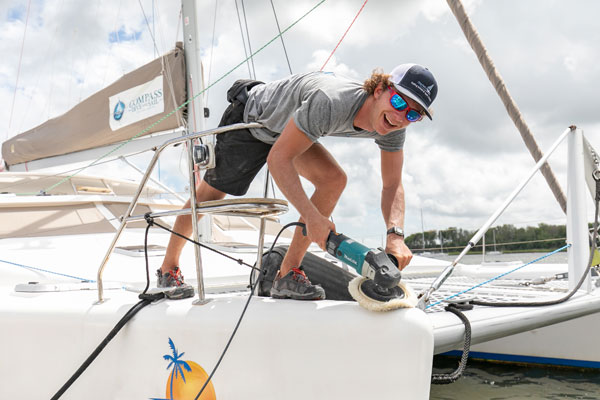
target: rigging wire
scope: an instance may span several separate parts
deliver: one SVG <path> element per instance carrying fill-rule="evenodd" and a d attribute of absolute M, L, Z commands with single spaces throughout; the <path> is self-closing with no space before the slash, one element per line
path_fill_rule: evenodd
<path fill-rule="evenodd" d="M 174 105 L 176 104 L 175 91 L 173 82 L 171 69 L 169 63 L 165 63 L 165 57 L 161 57 L 161 61 L 162 71 L 165 73 L 171 94 L 171 97 Z M 139 5 L 145 20 L 147 28 L 152 40 L 155 54 L 160 54 L 158 49 L 155 35 L 153 33 L 144 9 L 141 3 L 141 0 L 138 0 Z M 180 126 L 182 125 L 182 117 L 180 112 L 176 112 L 176 118 Z"/>
<path fill-rule="evenodd" d="M 153 36 L 156 37 L 155 24 L 155 2 L 156 1 L 152 0 L 152 28 Z M 155 49 L 156 50 L 154 53 L 154 57 L 155 59 L 158 55 L 159 54 L 157 50 Z"/>
<path fill-rule="evenodd" d="M 11 126 L 14 108 L 18 87 L 19 80 L 22 61 L 23 52 L 24 48 L 30 10 L 31 0 L 29 0 L 28 3 L 26 15 L 24 31 L 21 46 L 16 79 L 14 92 L 12 101 L 11 110 L 9 116 L 9 122 L 7 130 L 5 135 L 5 139 L 8 139 L 9 133 Z"/>
<path fill-rule="evenodd" d="M 244 0 L 241 0 L 242 9 L 246 31 L 246 35 L 248 39 L 248 48 L 251 55 L 250 54 L 250 59 L 252 67 L 253 76 L 252 77 L 255 81 L 256 79 L 256 72 L 255 68 L 253 55 L 252 51 L 251 44 L 246 16 L 245 8 L 244 4 Z M 281 37 L 281 32 L 279 36 Z"/>
<path fill-rule="evenodd" d="M 84 170 L 99 163 L 103 159 L 109 156 L 116 151 L 125 146 L 135 139 L 142 135 L 161 123 L 166 119 L 186 106 L 197 97 L 203 95 L 205 91 L 216 85 L 237 69 L 249 59 L 263 50 L 275 41 L 280 35 L 277 35 L 270 40 L 248 57 L 240 62 L 223 75 L 194 96 L 194 97 L 187 100 L 164 116 L 157 120 L 129 139 L 119 144 L 105 154 L 89 164 L 83 167 L 77 169 L 75 173 L 66 177 L 61 181 L 43 190 L 45 192 L 47 192 L 58 186 Z M 325 2 L 327 0 L 320 0 L 320 1 L 299 18 L 282 31 L 281 34 L 285 33 L 291 29 L 313 11 Z M 40 181 L 45 178 L 39 178 Z"/>
<path fill-rule="evenodd" d="M 323 70 L 341 43 L 352 26 L 364 8 L 368 0 L 365 0 L 363 4 L 351 23 L 337 44 L 323 65 L 320 70 L 320 71 L 324 71 Z"/>
<path fill-rule="evenodd" d="M 49 105 L 52 92 L 53 78 L 55 54 L 54 50 L 57 36 L 58 29 L 60 25 L 57 24 L 52 35 L 51 36 L 49 45 L 43 59 L 47 65 L 50 58 L 51 70 L 50 77 L 48 80 L 50 83 L 50 91 L 47 100 Z M 23 109 L 27 111 L 23 113 L 17 132 L 22 132 L 22 128 L 25 120 L 31 118 L 31 114 L 29 112 L 31 109 L 31 104 L 34 96 L 30 96 L 28 105 Z M 43 111 L 38 114 L 38 121 L 40 121 L 43 117 L 44 112 L 46 108 L 46 103 L 39 109 Z M 43 74 L 38 73 L 38 78 L 34 86 L 34 92 L 38 87 Z M 61 13 L 64 2 L 64 0 L 61 1 L 57 11 L 57 15 Z M 43 95 L 41 100 L 45 100 Z M 48 113 L 47 119 L 49 119 L 49 111 Z"/>
<path fill-rule="evenodd" d="M 238 5 L 237 0 L 234 0 L 235 2 L 238 19 L 240 31 L 242 38 L 243 45 L 248 69 L 248 74 L 250 78 L 252 78 L 252 74 L 250 66 L 249 59 L 247 51 L 246 43 L 245 39 L 241 22 L 241 19 Z"/>
<path fill-rule="evenodd" d="M 106 56 L 106 62 L 104 70 L 104 75 L 102 81 L 101 87 L 105 86 L 106 77 L 108 69 L 108 65 L 111 58 L 112 50 L 112 44 L 109 44 L 109 47 L 108 52 Z M 113 31 L 117 33 L 116 34 L 117 41 L 120 41 L 119 34 L 117 30 L 117 25 L 120 15 L 121 8 L 122 4 L 122 0 L 120 0 L 119 5 L 117 9 L 117 14 L 115 15 L 114 26 Z"/>
<path fill-rule="evenodd" d="M 273 1 L 274 0 L 270 0 L 270 1 L 273 11 L 276 23 L 278 29 L 282 44 L 285 55 L 287 62 L 290 74 L 293 74 L 291 66 L 286 48 L 283 37 L 281 33 L 281 31 L 276 12 Z"/>
<path fill-rule="evenodd" d="M 82 76 L 82 80 L 80 84 L 78 85 L 80 86 L 79 91 L 78 102 L 81 102 L 83 90 L 87 75 L 87 71 L 89 63 L 91 57 L 86 55 L 83 70 L 81 76 Z M 96 8 L 94 18 L 94 20 L 98 20 L 98 14 L 100 6 L 100 2 L 98 2 Z M 87 45 L 86 48 L 87 50 Z"/>
<path fill-rule="evenodd" d="M 173 42 L 177 42 L 177 40 L 179 37 L 179 35 L 181 32 L 180 28 L 182 19 L 183 10 L 183 6 L 180 7 L 180 8 L 177 25 L 175 38 Z"/>
<path fill-rule="evenodd" d="M 138 0 L 139 5 L 145 20 L 148 31 L 151 37 L 155 54 L 160 54 L 158 50 L 156 40 L 149 22 L 144 9 L 141 3 L 141 0 Z"/>
<path fill-rule="evenodd" d="M 213 60 L 213 54 L 215 43 L 216 22 L 217 18 L 218 0 L 215 0 L 213 23 L 212 37 L 211 46 L 209 66 L 208 75 L 208 83 L 210 84 Z M 208 89 L 206 92 L 205 99 L 204 103 L 208 106 L 209 93 Z"/>

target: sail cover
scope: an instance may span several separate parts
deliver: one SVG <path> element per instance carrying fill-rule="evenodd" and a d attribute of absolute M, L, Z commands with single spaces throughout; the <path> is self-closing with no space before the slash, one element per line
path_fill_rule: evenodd
<path fill-rule="evenodd" d="M 182 118 L 175 113 L 146 131 L 144 130 L 185 102 L 186 98 L 185 71 L 184 53 L 179 42 L 174 50 L 125 75 L 109 86 L 86 99 L 62 115 L 52 119 L 30 130 L 13 137 L 2 144 L 2 157 L 8 166 L 48 157 L 66 154 L 124 141 L 134 137 L 144 131 L 143 135 L 180 127 Z"/>

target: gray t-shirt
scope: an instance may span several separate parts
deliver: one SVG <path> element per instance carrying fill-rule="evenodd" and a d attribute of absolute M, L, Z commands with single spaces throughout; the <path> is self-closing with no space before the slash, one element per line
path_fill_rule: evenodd
<path fill-rule="evenodd" d="M 338 136 L 356 138 L 374 138 L 380 149 L 393 152 L 403 148 L 405 137 L 405 128 L 383 135 L 354 127 L 353 122 L 356 114 L 368 96 L 361 83 L 337 76 L 333 73 L 313 72 L 304 74 L 293 75 L 284 79 L 253 87 L 249 94 L 244 113 L 244 122 L 260 122 L 265 128 L 251 129 L 253 136 L 263 142 L 273 144 L 292 117 L 298 128 L 313 142 L 324 136 Z"/>

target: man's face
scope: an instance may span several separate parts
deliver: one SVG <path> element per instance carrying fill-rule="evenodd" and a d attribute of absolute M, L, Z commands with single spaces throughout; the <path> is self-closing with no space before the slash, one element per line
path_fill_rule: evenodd
<path fill-rule="evenodd" d="M 413 116 L 415 110 L 420 112 L 422 108 L 419 104 L 407 96 L 403 96 L 400 98 L 406 102 L 407 107 L 402 110 L 395 109 L 392 103 L 392 99 L 397 93 L 391 89 L 379 86 L 376 90 L 374 94 L 376 100 L 374 109 L 372 122 L 375 131 L 381 135 L 385 135 L 393 131 L 405 128 L 413 122 L 409 121 L 406 114 L 413 110 Z"/>

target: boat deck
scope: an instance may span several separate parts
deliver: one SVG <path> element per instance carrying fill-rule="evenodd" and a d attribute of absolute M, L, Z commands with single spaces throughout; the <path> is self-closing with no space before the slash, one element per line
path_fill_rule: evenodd
<path fill-rule="evenodd" d="M 537 284 L 532 283 L 533 279 L 505 279 L 493 281 L 482 285 L 485 280 L 465 276 L 449 277 L 441 288 L 433 294 L 426 312 L 443 312 L 448 302 L 462 302 L 475 299 L 488 302 L 537 302 L 558 299 L 568 294 L 568 280 L 553 280 L 548 282 Z M 429 288 L 435 278 L 415 278 L 404 280 L 417 294 Z"/>

